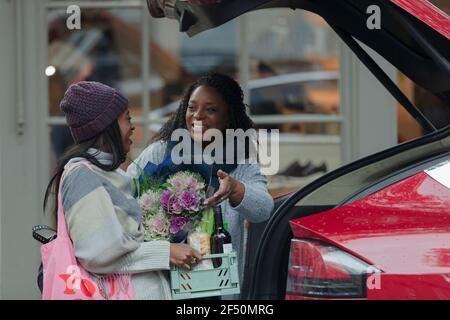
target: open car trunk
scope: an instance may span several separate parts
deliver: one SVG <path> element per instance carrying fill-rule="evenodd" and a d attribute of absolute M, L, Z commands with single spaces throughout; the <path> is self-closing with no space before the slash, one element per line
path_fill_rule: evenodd
<path fill-rule="evenodd" d="M 435 131 L 434 127 L 408 99 L 357 43 L 355 39 L 365 44 L 377 52 L 418 85 L 428 90 L 437 96 L 450 106 L 450 20 L 448 16 L 425 0 L 406 1 L 402 0 L 251 0 L 242 1 L 238 0 L 212 0 L 202 1 L 209 4 L 190 4 L 189 1 L 161 0 L 148 0 L 149 5 L 157 6 L 158 3 L 171 3 L 173 16 L 179 20 L 180 30 L 192 36 L 198 33 L 221 25 L 247 12 L 265 8 L 284 7 L 294 9 L 302 9 L 313 12 L 321 16 L 335 31 L 379 80 L 422 126 L 426 132 Z M 376 5 L 380 8 L 381 28 L 372 30 L 367 27 L 368 14 L 366 9 L 372 5 Z M 164 16 L 162 8 L 158 17 Z"/>

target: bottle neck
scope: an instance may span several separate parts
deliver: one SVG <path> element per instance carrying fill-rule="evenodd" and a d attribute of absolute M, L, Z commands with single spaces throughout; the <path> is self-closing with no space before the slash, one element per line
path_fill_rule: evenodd
<path fill-rule="evenodd" d="M 214 212 L 215 224 L 216 230 L 220 230 L 222 231 L 224 230 L 223 221 L 222 213 L 221 208 L 220 206 L 216 206 L 215 208 L 214 206 Z"/>

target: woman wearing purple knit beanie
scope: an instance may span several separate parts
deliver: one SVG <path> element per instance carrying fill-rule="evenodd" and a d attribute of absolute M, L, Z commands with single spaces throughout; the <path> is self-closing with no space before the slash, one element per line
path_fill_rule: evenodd
<path fill-rule="evenodd" d="M 44 210 L 50 194 L 54 192 L 54 203 L 58 203 L 58 190 L 60 190 L 66 223 L 77 261 L 94 277 L 101 280 L 117 274 L 130 274 L 134 299 L 171 299 L 167 270 L 170 268 L 170 263 L 183 267 L 195 258 L 200 260 L 202 255 L 185 244 L 171 244 L 167 241 L 156 241 L 144 242 L 141 211 L 137 202 L 133 197 L 135 189 L 132 179 L 119 167 L 124 161 L 132 143 L 131 137 L 134 129 L 128 108 L 128 99 L 115 89 L 97 82 L 83 81 L 69 86 L 60 105 L 75 142 L 74 147 L 63 156 L 47 188 L 44 203 Z M 57 215 L 57 207 L 53 212 Z"/>

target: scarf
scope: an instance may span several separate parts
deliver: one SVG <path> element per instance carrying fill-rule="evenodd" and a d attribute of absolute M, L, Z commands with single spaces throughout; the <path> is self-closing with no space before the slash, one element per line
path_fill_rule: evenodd
<path fill-rule="evenodd" d="M 229 174 L 232 171 L 237 167 L 237 158 L 235 154 L 231 155 L 235 161 L 231 164 L 226 164 L 227 155 L 226 154 L 226 150 L 223 154 L 223 159 L 221 164 L 213 163 L 209 164 L 204 161 L 203 156 L 201 159 L 201 163 L 194 163 L 200 161 L 195 161 L 200 155 L 196 150 L 203 152 L 202 148 L 194 145 L 195 142 L 191 139 L 191 154 L 189 155 L 179 154 L 185 158 L 189 157 L 191 161 L 189 163 L 174 164 L 172 157 L 172 149 L 180 142 L 174 141 L 168 141 L 164 157 L 162 162 L 158 165 L 151 162 L 147 163 L 143 170 L 145 177 L 155 178 L 161 181 L 166 181 L 169 177 L 177 172 L 184 171 L 196 172 L 202 176 L 207 186 L 212 186 L 215 191 L 219 188 L 219 180 L 216 171 L 221 170 Z M 139 183 L 143 183 L 141 175 L 139 178 Z M 212 154 L 213 158 L 214 160 L 214 154 Z"/>

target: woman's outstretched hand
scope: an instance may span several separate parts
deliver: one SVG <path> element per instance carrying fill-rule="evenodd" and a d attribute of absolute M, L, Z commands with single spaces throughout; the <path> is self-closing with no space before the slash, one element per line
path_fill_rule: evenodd
<path fill-rule="evenodd" d="M 178 267 L 190 270 L 192 266 L 198 263 L 202 259 L 202 255 L 196 250 L 191 247 L 187 244 L 177 243 L 170 243 L 170 262 Z"/>
<path fill-rule="evenodd" d="M 219 189 L 209 198 L 205 199 L 204 204 L 209 207 L 215 206 L 227 199 L 229 199 L 231 205 L 234 207 L 238 206 L 241 202 L 244 196 L 245 190 L 245 186 L 239 181 L 235 179 L 225 172 L 221 170 L 217 170 L 217 175 L 219 179 Z"/>

